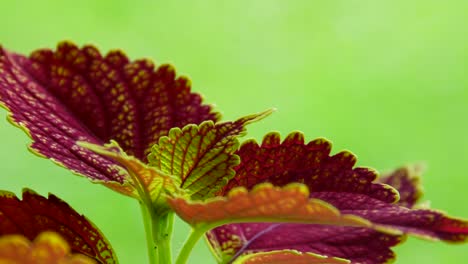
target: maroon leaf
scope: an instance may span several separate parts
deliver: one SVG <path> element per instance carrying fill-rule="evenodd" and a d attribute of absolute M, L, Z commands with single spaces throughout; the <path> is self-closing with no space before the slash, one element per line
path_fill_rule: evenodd
<path fill-rule="evenodd" d="M 310 188 L 310 198 L 319 199 L 336 207 L 341 214 L 358 216 L 368 220 L 376 226 L 383 227 L 380 231 L 391 230 L 426 238 L 451 242 L 463 242 L 468 240 L 468 222 L 448 217 L 439 212 L 430 210 L 413 210 L 397 204 L 399 196 L 395 190 L 387 185 L 375 182 L 376 172 L 365 168 L 353 168 L 356 159 L 350 152 L 343 152 L 330 156 L 330 143 L 323 139 L 318 139 L 304 145 L 303 135 L 296 133 L 291 134 L 281 143 L 278 134 L 273 133 L 266 136 L 261 146 L 252 141 L 245 143 L 237 153 L 241 159 L 241 163 L 235 168 L 237 173 L 224 189 L 222 195 L 234 187 L 241 186 L 251 189 L 257 184 L 267 182 L 282 186 L 292 182 L 302 182 Z M 290 249 L 305 253 L 311 252 L 327 256 L 348 259 L 355 263 L 386 263 L 394 258 L 391 247 L 401 242 L 404 237 L 380 233 L 369 228 L 364 228 L 341 226 L 280 223 L 247 223 L 224 225 L 214 229 L 207 234 L 214 251 L 220 259 L 231 260 L 248 253 Z M 402 204 L 418 200 L 416 195 L 403 196 Z M 402 181 L 396 187 L 407 191 L 406 182 Z M 395 174 L 393 179 L 406 179 Z"/>
<path fill-rule="evenodd" d="M 113 139 L 129 154 L 145 161 L 150 148 L 161 136 L 167 135 L 169 129 L 193 123 L 198 124 L 206 120 L 218 120 L 218 114 L 213 112 L 210 107 L 201 103 L 201 96 L 190 92 L 190 83 L 185 77 L 176 77 L 174 69 L 168 65 L 162 65 L 156 69 L 150 60 L 137 60 L 132 62 L 120 51 L 111 51 L 105 57 L 93 46 L 78 47 L 68 42 L 59 43 L 56 51 L 46 49 L 35 51 L 28 57 L 12 53 L 0 47 L 0 101 L 11 113 L 10 120 L 25 130 L 34 139 L 31 147 L 36 153 L 51 159 L 75 172 L 97 180 L 110 180 L 123 182 L 123 176 L 113 162 L 76 145 L 76 141 L 84 141 L 102 145 Z"/>
<path fill-rule="evenodd" d="M 329 204 L 317 199 L 311 199 L 306 185 L 295 183 L 288 184 L 284 187 L 274 187 L 270 184 L 264 183 L 255 186 L 252 191 L 248 192 L 242 187 L 233 188 L 226 197 L 218 197 L 201 202 L 187 201 L 184 197 L 169 198 L 168 202 L 177 214 L 188 223 L 199 228 L 203 226 L 215 226 L 221 223 L 230 223 L 252 222 L 247 224 L 234 224 L 224 225 L 209 232 L 209 238 L 219 259 L 223 262 L 234 259 L 238 256 L 258 251 L 262 252 L 288 249 L 325 254 L 331 257 L 337 257 L 355 260 L 368 259 L 374 261 L 380 259 L 388 260 L 394 256 L 388 247 L 398 242 L 400 238 L 376 233 L 370 229 L 343 229 L 343 226 L 354 227 L 372 227 L 380 230 L 381 226 L 375 226 L 359 217 L 343 214 Z M 295 224 L 290 223 L 312 223 L 315 225 Z M 269 221 L 275 223 L 255 223 Z"/>
<path fill-rule="evenodd" d="M 270 182 L 276 186 L 283 186 L 292 182 L 298 182 L 306 184 L 311 192 L 324 191 L 359 193 L 365 194 L 380 200 L 388 202 L 395 202 L 398 198 L 398 192 L 390 186 L 374 182 L 377 176 L 376 172 L 372 169 L 359 167 L 353 168 L 356 162 L 356 158 L 351 152 L 343 151 L 330 157 L 331 143 L 324 139 L 316 139 L 304 145 L 304 135 L 298 132 L 289 134 L 281 144 L 279 133 L 270 133 L 265 136 L 260 147 L 255 141 L 246 141 L 237 153 L 241 159 L 241 164 L 236 167 L 236 175 L 226 186 L 221 194 L 226 194 L 232 187 L 243 186 L 250 189 L 256 184 L 264 182 Z"/>
<path fill-rule="evenodd" d="M 322 192 L 311 193 L 311 197 L 323 200 L 333 205 L 339 209 L 341 213 L 359 216 L 374 223 L 387 226 L 401 231 L 410 234 L 429 239 L 440 240 L 451 242 L 464 242 L 468 240 L 468 221 L 447 217 L 443 213 L 433 210 L 416 210 L 393 204 L 386 203 L 362 194 Z"/>
<path fill-rule="evenodd" d="M 70 245 L 73 251 L 79 253 L 86 255 L 94 259 L 100 263 L 110 264 L 118 262 L 116 257 L 109 243 L 100 231 L 86 218 L 75 211 L 67 204 L 52 194 L 47 199 L 29 190 L 23 191 L 23 199 L 19 200 L 14 194 L 3 191 L 0 194 L 0 236 L 12 234 L 24 235 L 28 240 L 34 240 L 42 231 L 53 231 L 61 235 Z"/>
<path fill-rule="evenodd" d="M 302 252 L 312 252 L 331 257 L 337 257 L 351 260 L 354 263 L 370 264 L 385 263 L 395 258 L 395 253 L 389 248 L 401 242 L 404 237 L 387 235 L 370 229 L 353 227 L 331 226 L 307 224 L 293 224 L 249 223 L 247 224 L 232 224 L 219 227 L 208 233 L 208 239 L 219 259 L 223 259 L 228 260 L 244 254 L 249 254 L 253 252 L 265 252 L 284 249 L 293 249 Z"/>
<path fill-rule="evenodd" d="M 399 191 L 400 197 L 398 204 L 406 207 L 411 208 L 419 201 L 423 193 L 420 181 L 420 177 L 424 169 L 420 163 L 415 165 L 411 165 L 399 168 L 391 172 L 385 174 L 381 177 L 377 179 L 379 182 L 390 185 Z"/>
<path fill-rule="evenodd" d="M 264 223 L 249 223 L 247 224 L 232 224 L 221 226 L 209 232 L 208 237 L 216 254 L 222 259 L 228 259 L 252 252 L 259 252 L 284 249 L 292 249 L 304 252 L 312 252 L 332 257 L 338 257 L 348 259 L 355 263 L 386 263 L 395 257 L 390 248 L 401 242 L 403 237 L 384 234 L 367 228 L 348 227 L 327 225 L 313 225 L 284 223 L 280 224 Z M 329 203 L 338 208 L 341 214 L 358 216 L 368 220 L 377 226 L 386 227 L 390 230 L 398 230 L 404 233 L 424 238 L 436 240 L 443 240 L 449 242 L 468 242 L 468 221 L 461 220 L 448 217 L 439 212 L 430 210 L 414 210 L 398 205 L 386 203 L 362 194 L 322 192 L 311 193 L 311 198 L 319 199 Z"/>

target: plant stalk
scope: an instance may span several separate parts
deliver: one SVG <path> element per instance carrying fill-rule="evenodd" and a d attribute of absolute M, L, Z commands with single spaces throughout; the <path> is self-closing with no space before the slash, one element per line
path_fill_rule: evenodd
<path fill-rule="evenodd" d="M 169 211 L 158 215 L 155 213 L 152 206 L 147 206 L 142 202 L 140 203 L 142 212 L 145 230 L 147 243 L 148 256 L 150 264 L 171 264 L 172 262 L 171 246 L 173 226 L 174 217 L 174 213 Z"/>
<path fill-rule="evenodd" d="M 186 264 L 191 252 L 198 241 L 203 235 L 205 233 L 205 229 L 203 228 L 192 228 L 191 232 L 187 239 L 184 243 L 175 263 L 176 264 Z"/>
<path fill-rule="evenodd" d="M 160 217 L 153 218 L 153 236 L 154 242 L 157 248 L 158 254 L 159 264 L 172 264 L 172 246 L 171 248 L 173 226 L 174 218 L 174 212 L 168 212 Z"/>
<path fill-rule="evenodd" d="M 147 248 L 148 258 L 150 264 L 159 264 L 158 255 L 158 251 L 156 246 L 153 240 L 153 229 L 152 224 L 153 220 L 152 220 L 150 212 L 148 211 L 148 207 L 142 202 L 140 202 L 140 207 L 141 209 L 144 226 L 146 237 Z"/>

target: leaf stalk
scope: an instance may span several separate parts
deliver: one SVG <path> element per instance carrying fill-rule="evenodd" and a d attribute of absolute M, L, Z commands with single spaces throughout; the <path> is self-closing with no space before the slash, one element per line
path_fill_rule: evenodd
<path fill-rule="evenodd" d="M 176 260 L 175 264 L 186 264 L 191 253 L 194 247 L 198 241 L 204 234 L 206 230 L 204 229 L 206 228 L 192 228 L 191 232 L 187 239 L 184 243 L 182 248 Z"/>

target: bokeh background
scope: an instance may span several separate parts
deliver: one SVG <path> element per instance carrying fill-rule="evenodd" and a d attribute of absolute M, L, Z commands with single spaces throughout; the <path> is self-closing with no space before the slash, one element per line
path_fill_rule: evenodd
<path fill-rule="evenodd" d="M 406 0 L 383 1 L 369 0 L 311 0 L 295 1 L 277 0 L 129 1 L 113 0 L 49 1 L 1 0 L 0 43 L 11 50 L 26 53 L 40 47 L 54 47 L 59 40 L 68 39 L 80 44 L 93 43 L 104 51 L 121 47 L 131 58 L 150 57 L 158 63 L 167 62 L 174 64 L 180 74 L 187 75 L 193 80 L 193 90 L 203 94 L 206 102 L 215 103 L 226 120 L 273 107 L 279 110 L 263 122 L 250 126 L 247 138 L 261 139 L 263 134 L 277 129 L 284 135 L 294 130 L 302 130 L 310 140 L 322 136 L 334 141 L 334 152 L 347 148 L 359 156 L 359 165 L 370 166 L 382 171 L 411 162 L 424 161 L 429 165 L 424 177 L 425 199 L 430 200 L 433 207 L 442 209 L 453 215 L 468 218 L 468 17 L 468 1 Z M 96 185 L 26 151 L 26 146 L 30 141 L 24 133 L 3 121 L 0 125 L 1 188 L 19 193 L 23 187 L 29 187 L 44 195 L 52 191 L 95 222 L 110 239 L 122 263 L 147 263 L 145 240 L 138 204 L 103 187 Z M 451 246 L 446 244 L 409 239 L 405 244 L 396 248 L 399 263 L 463 263 L 468 258 L 468 245 Z M 189 263 L 215 263 L 202 240 Z M 188 231 L 188 227 L 178 220 L 173 243 L 178 249 Z M 1 120 L 7 112 L 0 110 Z"/>

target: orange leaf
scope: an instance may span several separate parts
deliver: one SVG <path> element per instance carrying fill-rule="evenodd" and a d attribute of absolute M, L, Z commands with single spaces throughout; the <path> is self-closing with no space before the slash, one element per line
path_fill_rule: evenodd
<path fill-rule="evenodd" d="M 293 264 L 345 264 L 350 263 L 350 261 L 344 259 L 324 256 L 308 252 L 304 253 L 294 250 L 274 250 L 276 251 L 262 252 L 249 254 L 242 256 L 235 261 L 234 264 L 280 264 L 284 263 Z"/>
<path fill-rule="evenodd" d="M 362 218 L 351 215 L 343 215 L 334 207 L 327 203 L 317 199 L 309 199 L 309 193 L 308 189 L 305 185 L 297 183 L 289 184 L 283 187 L 275 187 L 271 184 L 267 183 L 256 185 L 250 193 L 244 187 L 239 187 L 232 189 L 226 197 L 218 197 L 202 202 L 197 202 L 189 201 L 182 197 L 168 198 L 169 204 L 180 217 L 193 226 L 201 224 L 218 225 L 227 223 L 242 222 L 289 222 L 352 226 L 373 227 L 372 223 Z"/>
<path fill-rule="evenodd" d="M 5 264 L 95 264 L 95 261 L 81 254 L 71 254 L 71 250 L 70 247 L 64 239 L 56 233 L 50 232 L 43 232 L 31 243 L 28 239 L 20 235 L 8 235 L 0 238 L 0 263 Z"/>

